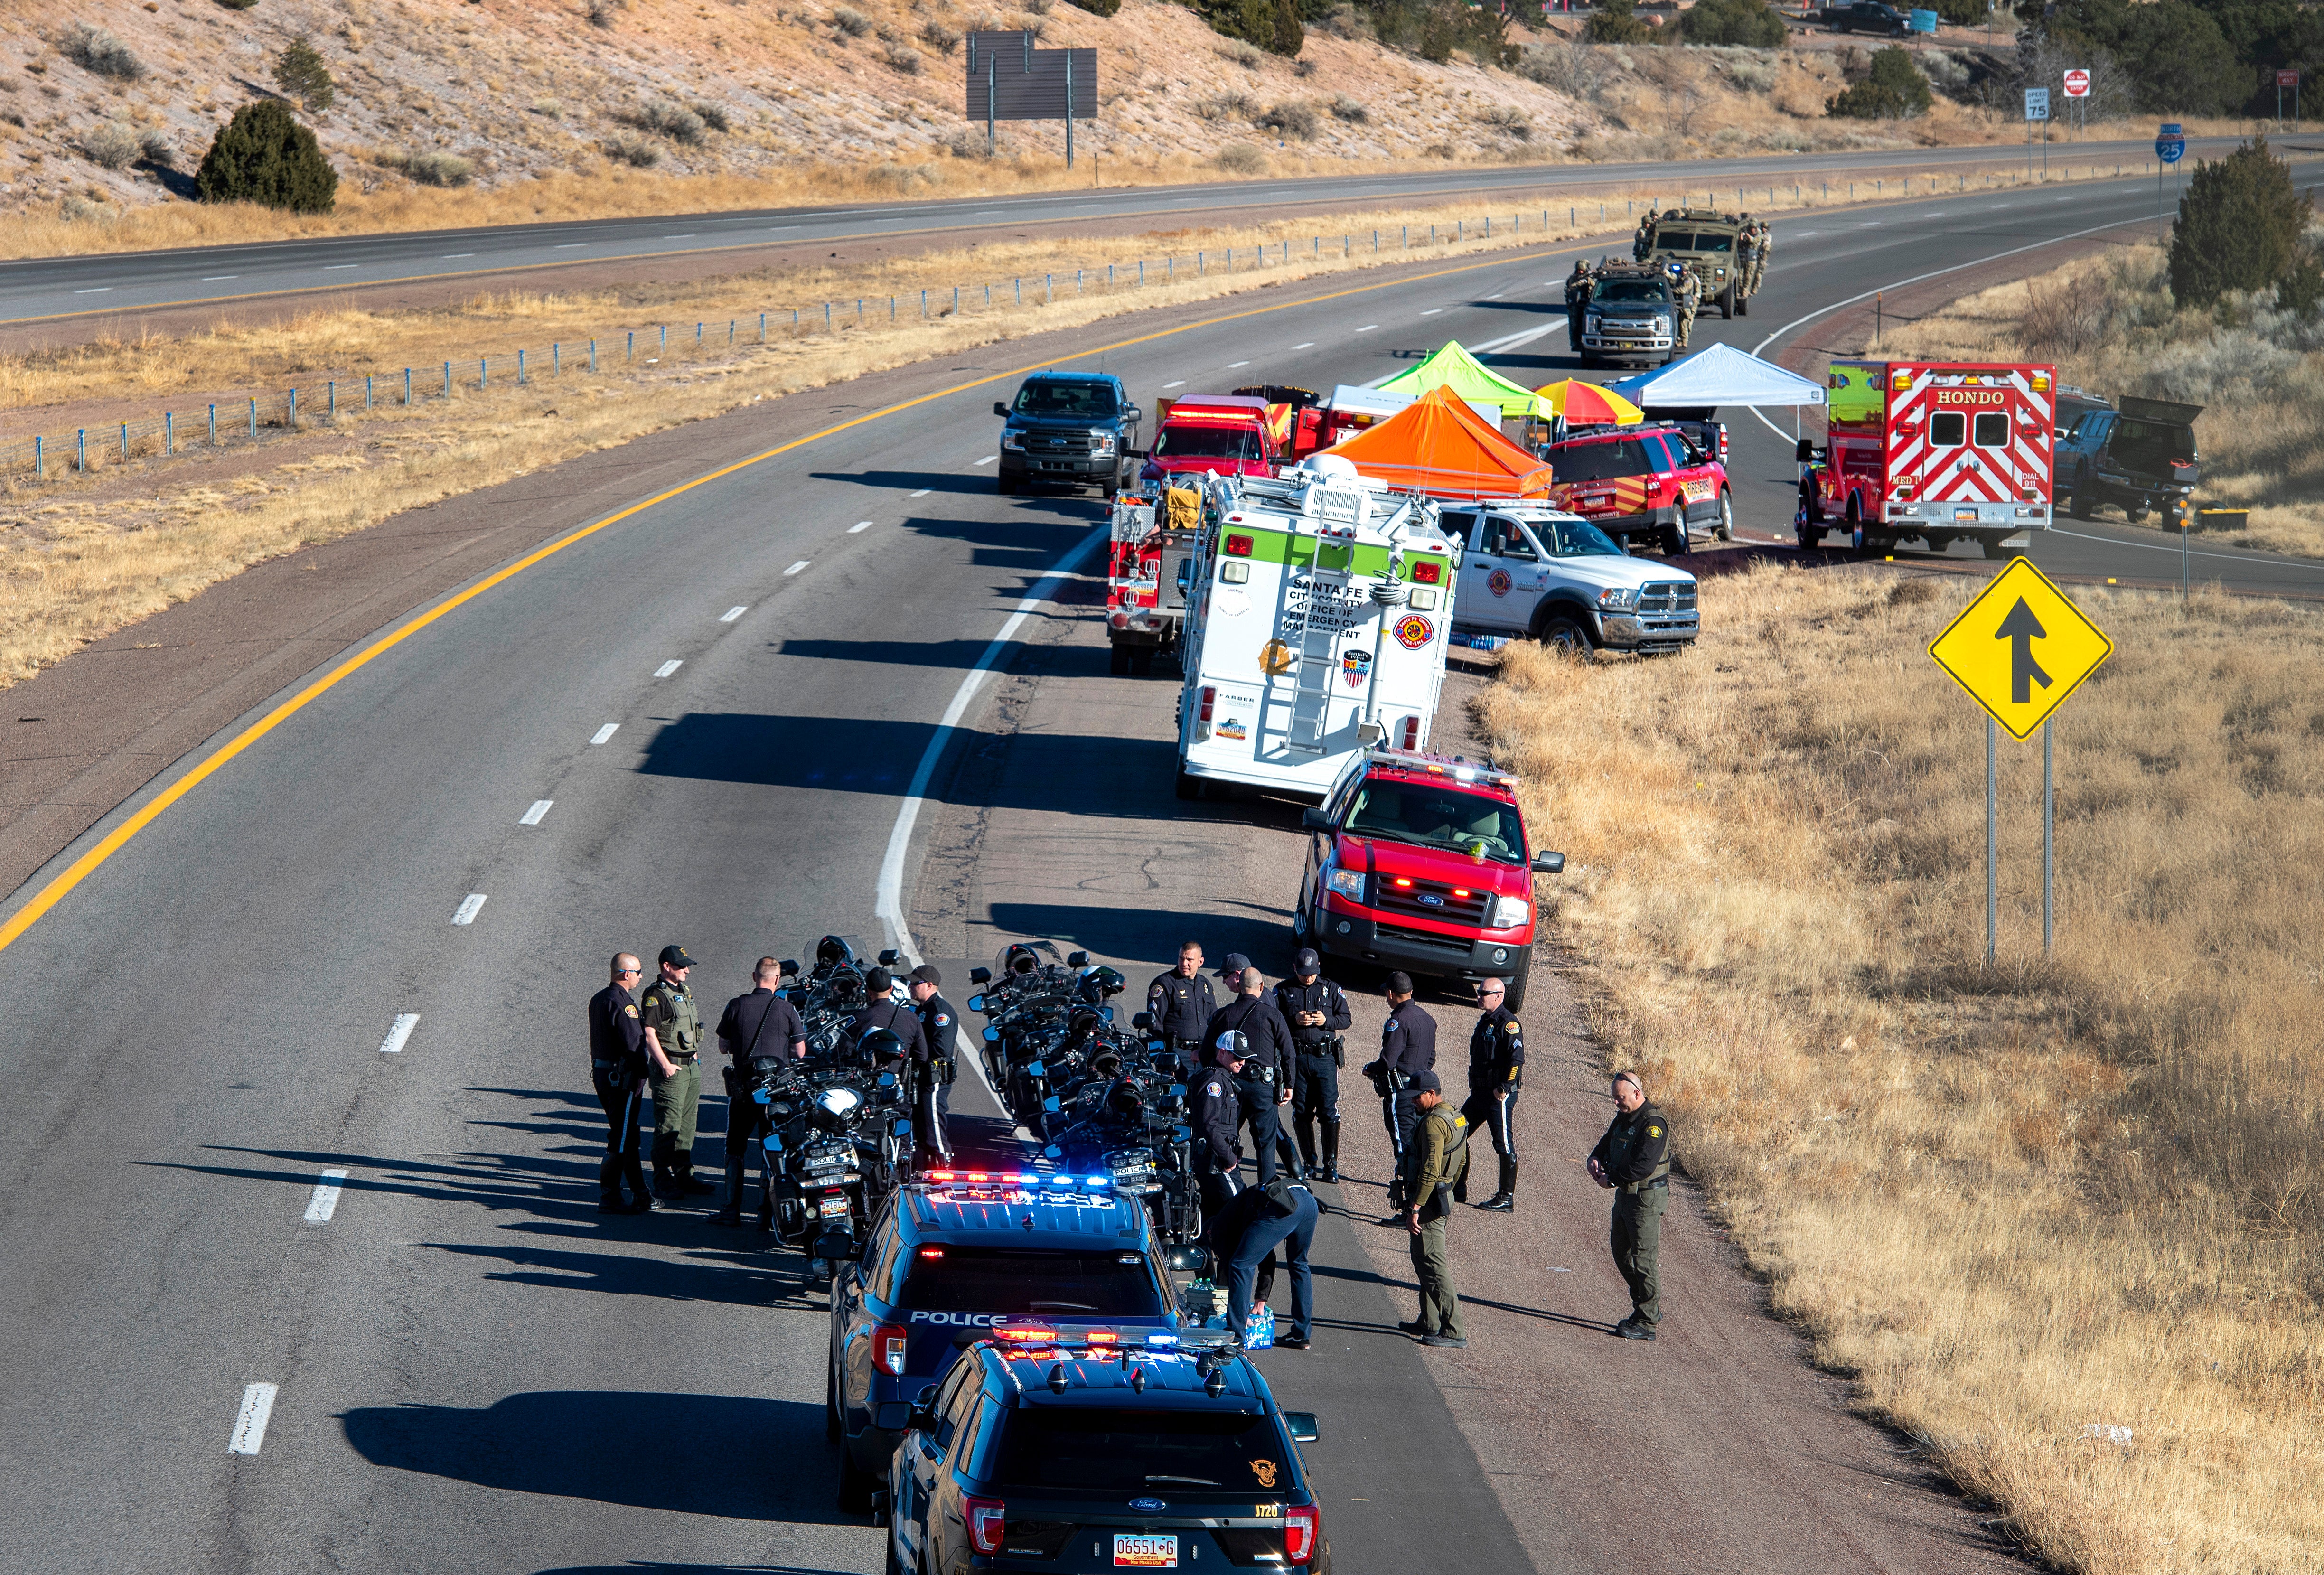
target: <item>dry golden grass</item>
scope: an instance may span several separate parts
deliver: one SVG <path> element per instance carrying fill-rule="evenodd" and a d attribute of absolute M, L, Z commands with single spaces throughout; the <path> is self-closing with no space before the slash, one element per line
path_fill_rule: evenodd
<path fill-rule="evenodd" d="M 2061 382 L 2108 395 L 2128 392 L 2206 404 L 2196 428 L 2205 473 L 2197 504 L 2250 510 L 2248 530 L 2209 538 L 2211 542 L 2257 550 L 2324 557 L 2324 325 L 2300 322 L 2274 310 L 2270 298 L 2230 299 L 2218 312 L 2181 311 L 2169 294 L 2163 247 L 2147 243 L 2125 247 L 2102 262 L 2071 263 L 2038 277 L 1962 297 L 1927 318 L 1890 332 L 1880 347 L 1884 355 L 1969 359 L 2042 356 L 2058 363 Z"/>
<path fill-rule="evenodd" d="M 2247 599 L 2080 592 L 2116 651 L 2057 718 L 2058 950 L 2039 950 L 2039 748 L 2002 741 L 2000 965 L 1982 969 L 1983 717 L 1926 659 L 1924 646 L 1976 587 L 1956 579 L 1765 567 L 1704 584 L 1702 645 L 1678 661 L 1571 664 L 1514 647 L 1483 702 L 1489 732 L 1525 781 L 1527 813 L 1569 852 L 1559 924 L 1592 961 L 1583 988 L 1612 1061 L 1641 1064 L 1676 1119 L 1681 1155 L 1826 1364 L 1857 1377 L 1865 1404 L 1912 1433 L 2041 1556 L 2092 1575 L 2316 1570 L 2324 1557 L 2324 625 L 2313 612 Z"/>

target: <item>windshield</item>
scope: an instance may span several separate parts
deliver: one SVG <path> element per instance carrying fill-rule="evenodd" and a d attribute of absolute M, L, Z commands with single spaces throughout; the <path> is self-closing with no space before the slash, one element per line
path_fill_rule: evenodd
<path fill-rule="evenodd" d="M 1111 384 L 1043 381 L 1028 382 L 1021 387 L 1013 408 L 1018 413 L 1079 419 L 1110 419 L 1119 413 L 1116 401 Z"/>
<path fill-rule="evenodd" d="M 1367 782 L 1359 791 L 1344 827 L 1350 834 L 1470 852 L 1481 846 L 1485 855 L 1502 862 L 1521 862 L 1522 830 L 1517 809 L 1497 799 L 1437 784 L 1383 780 Z"/>
<path fill-rule="evenodd" d="M 1593 291 L 1593 303 L 1598 304 L 1642 305 L 1666 306 L 1669 301 L 1667 288 L 1657 281 L 1627 279 L 1605 281 Z"/>
<path fill-rule="evenodd" d="M 1207 427 L 1166 425 L 1157 436 L 1153 451 L 1155 457 L 1222 459 L 1255 462 L 1263 459 L 1258 432 L 1249 428 Z"/>
<path fill-rule="evenodd" d="M 991 1476 L 1003 1485 L 1035 1484 L 1047 1488 L 1135 1494 L 1213 1489 L 1245 1497 L 1284 1497 L 1292 1481 L 1290 1452 L 1270 1416 L 1245 1413 L 1074 1408 L 1032 1405 L 1011 1411 Z"/>
<path fill-rule="evenodd" d="M 1661 248 L 1674 251 L 1690 250 L 1702 253 L 1726 253 L 1732 251 L 1733 236 L 1725 234 L 1699 232 L 1677 232 L 1665 235 L 1659 243 Z"/>
<path fill-rule="evenodd" d="M 1653 474 L 1655 468 L 1638 439 L 1624 439 L 1553 447 L 1548 454 L 1554 481 L 1558 484 L 1609 480 Z"/>
<path fill-rule="evenodd" d="M 1624 556 L 1624 549 L 1597 527 L 1581 520 L 1538 520 L 1534 522 L 1535 533 L 1553 557 L 1561 558 L 1591 556 Z"/>
<path fill-rule="evenodd" d="M 931 1246 L 916 1249 L 898 1305 L 909 1311 L 995 1313 L 1023 1317 L 1047 1315 L 1067 1319 L 1092 1317 L 1156 1317 L 1165 1312 L 1148 1261 L 1143 1253 L 1125 1250 L 1085 1251 Z"/>

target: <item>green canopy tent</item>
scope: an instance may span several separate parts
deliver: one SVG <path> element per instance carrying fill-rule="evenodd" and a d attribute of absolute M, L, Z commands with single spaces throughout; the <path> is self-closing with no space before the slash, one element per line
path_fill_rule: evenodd
<path fill-rule="evenodd" d="M 1494 372 L 1457 342 L 1447 342 L 1439 351 L 1378 385 L 1381 389 L 1416 396 L 1440 387 L 1449 388 L 1454 396 L 1474 405 L 1499 405 L 1505 419 L 1535 417 L 1541 410 L 1536 392 Z"/>

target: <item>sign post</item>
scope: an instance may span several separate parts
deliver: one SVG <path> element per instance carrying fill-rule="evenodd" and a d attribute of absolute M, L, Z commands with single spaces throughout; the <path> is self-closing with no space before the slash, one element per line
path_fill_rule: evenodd
<path fill-rule="evenodd" d="M 988 130 L 988 157 L 993 152 L 997 121 L 1064 119 L 1067 168 L 1073 167 L 1074 120 L 1100 100 L 1095 49 L 1036 50 L 1031 32 L 973 32 L 967 40 L 966 117 L 984 120 Z"/>
<path fill-rule="evenodd" d="M 2287 87 L 2292 89 L 2294 101 L 2294 125 L 2296 130 L 2300 117 L 2298 101 L 2300 73 L 2297 69 L 2280 69 L 2275 73 L 2276 98 L 2278 130 L 2282 132 L 2283 91 Z"/>
<path fill-rule="evenodd" d="M 2053 819 L 2053 758 L 2048 723 L 2057 707 L 2111 654 L 2111 641 L 2028 559 L 2017 557 L 1929 645 L 1929 655 L 1987 713 L 1987 962 L 1993 965 L 1997 916 L 1997 727 L 2005 727 L 2022 742 L 2039 726 L 2044 732 L 2043 895 L 2044 953 L 2052 944 Z"/>
<path fill-rule="evenodd" d="M 2164 239 L 2163 207 L 2162 197 L 2162 177 L 2164 167 L 2175 167 L 2184 156 L 2185 140 L 2181 123 L 2162 123 L 2154 146 L 2158 165 L 2158 242 Z"/>
<path fill-rule="evenodd" d="M 2086 129 L 2087 104 L 2090 90 L 2090 72 L 2085 69 L 2067 69 L 2061 76 L 2064 95 L 2075 110 L 2077 133 Z"/>
<path fill-rule="evenodd" d="M 2024 116 L 2028 128 L 2028 168 L 2029 180 L 2034 177 L 2033 154 L 2035 123 L 2047 122 L 2050 117 L 2050 96 L 2047 88 L 2024 89 Z M 2046 142 L 2043 161 L 2046 172 Z"/>

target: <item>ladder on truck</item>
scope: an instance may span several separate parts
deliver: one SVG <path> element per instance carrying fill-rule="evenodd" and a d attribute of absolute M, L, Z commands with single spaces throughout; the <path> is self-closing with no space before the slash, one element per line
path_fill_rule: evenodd
<path fill-rule="evenodd" d="M 1317 505 L 1318 527 L 1305 567 L 1309 579 L 1308 612 L 1298 649 L 1292 714 L 1286 743 L 1293 752 L 1323 754 L 1327 711 L 1338 667 L 1336 647 L 1339 632 L 1333 620 L 1317 616 L 1327 606 L 1336 609 L 1340 600 L 1334 593 L 1354 581 L 1355 541 L 1366 502 L 1365 493 L 1322 489 Z M 1324 566 L 1327 548 L 1340 557 L 1339 567 Z"/>

